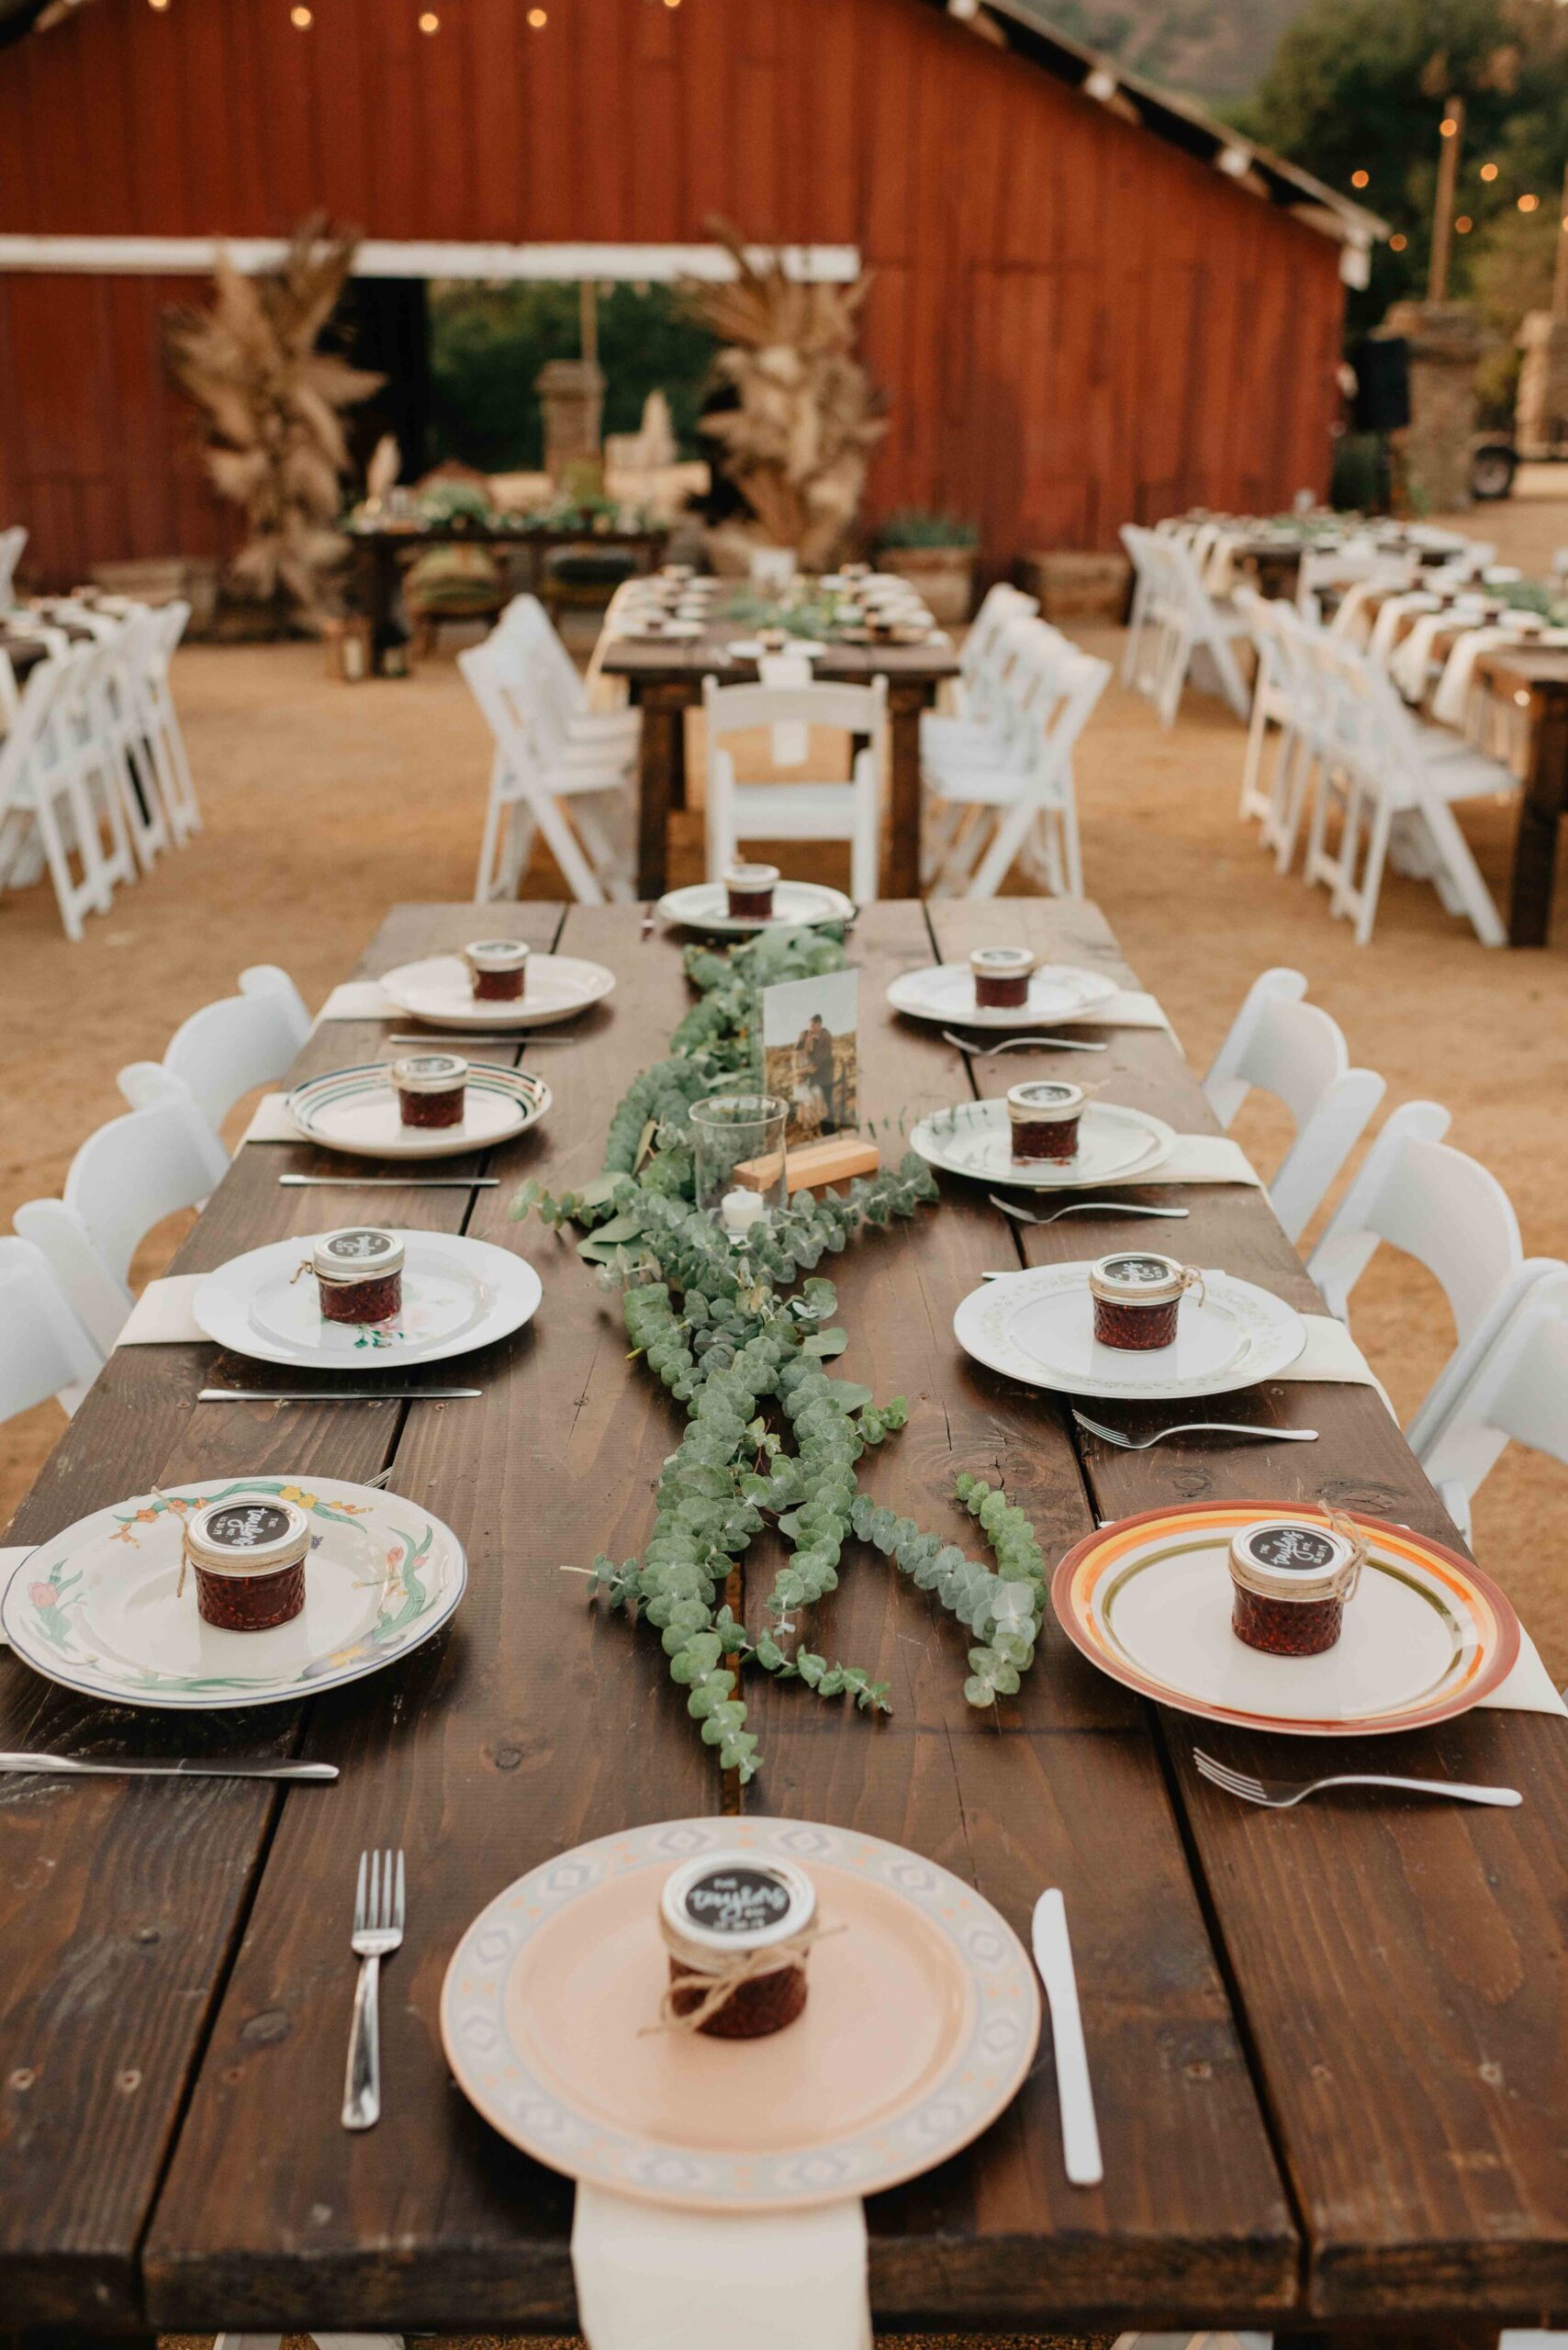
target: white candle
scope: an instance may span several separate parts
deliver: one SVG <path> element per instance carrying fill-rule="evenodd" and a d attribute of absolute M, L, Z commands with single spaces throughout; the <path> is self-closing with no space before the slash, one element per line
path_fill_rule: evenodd
<path fill-rule="evenodd" d="M 725 1194 L 721 1202 L 721 1218 L 725 1230 L 733 1238 L 745 1238 L 750 1232 L 752 1227 L 767 1216 L 766 1204 L 759 1193 L 737 1187 Z"/>

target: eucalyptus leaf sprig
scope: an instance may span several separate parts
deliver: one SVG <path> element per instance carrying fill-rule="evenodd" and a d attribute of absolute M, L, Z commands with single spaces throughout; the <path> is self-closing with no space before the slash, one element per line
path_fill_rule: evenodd
<path fill-rule="evenodd" d="M 670 1055 L 635 1079 L 612 1116 L 603 1172 L 574 1192 L 553 1196 L 529 1181 L 516 1194 L 511 1213 L 579 1229 L 578 1254 L 619 1290 L 629 1343 L 688 1415 L 685 1430 L 656 1481 L 653 1530 L 641 1559 L 595 1559 L 588 1591 L 658 1630 L 671 1675 L 722 1766 L 748 1781 L 759 1764 L 739 1679 L 748 1664 L 868 1711 L 888 1711 L 888 1687 L 860 1666 L 816 1654 L 799 1637 L 801 1615 L 836 1586 L 846 1543 L 870 1540 L 939 1597 L 976 1635 L 965 1695 L 977 1706 L 1018 1688 L 1044 1606 L 1044 1562 L 1026 1519 L 980 1481 L 960 1477 L 957 1493 L 993 1541 L 996 1573 L 857 1492 L 858 1461 L 908 1418 L 902 1396 L 878 1405 L 869 1388 L 833 1376 L 826 1367 L 846 1346 L 834 1284 L 814 1269 L 862 1231 L 912 1216 L 938 1195 L 930 1169 L 913 1154 L 839 1192 L 797 1194 L 735 1243 L 696 1208 L 688 1116 L 691 1104 L 728 1084 L 761 1082 L 761 989 L 778 980 L 837 970 L 846 961 L 841 934 L 798 930 L 766 932 L 732 953 L 689 948 L 684 965 L 700 999 L 677 1029 Z M 768 1626 L 753 1639 L 722 1595 L 732 1568 L 770 1518 L 790 1548 L 765 1605 Z"/>

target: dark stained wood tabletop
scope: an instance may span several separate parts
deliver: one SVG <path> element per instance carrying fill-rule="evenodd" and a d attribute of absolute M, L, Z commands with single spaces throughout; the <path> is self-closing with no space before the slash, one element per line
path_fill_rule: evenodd
<path fill-rule="evenodd" d="M 173 1739 L 227 1753 L 302 1752 L 341 1764 L 332 1788 L 0 1782 L 0 2327 L 571 2327 L 570 2185 L 505 2145 L 469 2109 L 446 2073 L 435 2017 L 454 1941 L 485 1900 L 543 1857 L 625 1823 L 738 1808 L 833 1820 L 905 1842 L 971 1880 L 1022 1930 L 1044 1884 L 1067 1892 L 1107 2167 L 1098 2190 L 1065 2181 L 1048 2045 L 1015 2105 L 966 2155 L 868 2206 L 878 2322 L 941 2331 L 1148 2322 L 1415 2333 L 1568 2316 L 1568 2164 L 1561 2119 L 1568 1883 L 1568 1725 L 1488 1710 L 1424 1738 L 1366 1742 L 1380 1764 L 1509 1781 L 1527 1797 L 1515 1813 L 1352 1795 L 1281 1816 L 1233 1804 L 1192 1774 L 1193 1729 L 1098 1676 L 1052 1624 L 1019 1696 L 981 1716 L 963 1702 L 965 1633 L 880 1558 L 854 1552 L 810 1639 L 891 1682 L 892 1718 L 872 1722 L 759 1675 L 749 1692 L 765 1768 L 743 1792 L 717 1773 L 648 1634 L 588 1606 L 572 1566 L 640 1549 L 678 1414 L 627 1348 L 618 1306 L 562 1237 L 508 1220 L 509 1194 L 527 1173 L 566 1186 L 598 1170 L 610 1110 L 689 1002 L 670 934 L 642 936 L 635 909 L 489 908 L 486 923 L 610 964 L 619 988 L 538 1063 L 556 1095 L 548 1119 L 488 1158 L 498 1191 L 375 1195 L 377 1217 L 474 1234 L 528 1254 L 546 1288 L 535 1322 L 461 1367 L 485 1399 L 440 1406 L 197 1406 L 196 1388 L 248 1375 L 210 1347 L 130 1348 L 111 1359 L 8 1537 L 30 1541 L 156 1480 L 252 1471 L 364 1478 L 390 1464 L 395 1487 L 450 1521 L 469 1549 L 470 1588 L 453 1625 L 398 1667 L 298 1707 L 174 1720 L 93 1705 L 0 1660 L 0 1745 L 148 1753 Z M 944 1181 L 943 1206 L 835 1258 L 850 1376 L 910 1397 L 911 1421 L 865 1468 L 876 1494 L 976 1551 L 980 1537 L 949 1499 L 957 1470 L 1000 1476 L 1033 1516 L 1049 1559 L 1101 1520 L 1193 1494 L 1327 1498 L 1452 1535 L 1375 1390 L 1279 1382 L 1235 1398 L 1226 1416 L 1318 1427 L 1319 1444 L 1113 1450 L 1079 1435 L 1061 1404 L 974 1367 L 953 1340 L 951 1314 L 984 1270 L 1020 1262 L 1020 1240 L 976 1187 Z M 1011 1063 L 970 1062 L 885 1004 L 890 977 L 1004 936 L 1126 977 L 1104 921 L 1089 906 L 1013 901 L 988 906 L 882 902 L 860 919 L 862 1111 L 889 1154 L 923 1110 L 1016 1080 Z M 409 1854 L 409 1939 L 383 1976 L 385 2120 L 353 2137 L 337 2121 L 353 1978 L 346 1934 L 359 1850 L 392 1841 Z M 303 1145 L 244 1148 L 178 1259 L 193 1271 L 324 1220 L 277 1172 L 331 1164 Z M 1311 1308 L 1316 1294 L 1256 1188 L 1149 1189 L 1191 1208 L 1181 1253 L 1240 1272 Z M 1214 1124 L 1165 1032 L 1105 1029 L 1107 1093 L 1201 1131 Z M 470 934 L 471 908 L 398 908 L 361 967 L 371 974 Z M 1027 1261 L 1098 1254 L 1121 1229 L 1085 1215 L 1026 1235 Z M 374 1056 L 384 1030 L 333 1023 L 307 1045 L 302 1072 Z M 1238 1762 L 1277 1765 L 1279 1743 L 1204 1728 L 1203 1741 Z M 756 1613 L 775 1563 L 762 1542 L 745 1572 Z"/>

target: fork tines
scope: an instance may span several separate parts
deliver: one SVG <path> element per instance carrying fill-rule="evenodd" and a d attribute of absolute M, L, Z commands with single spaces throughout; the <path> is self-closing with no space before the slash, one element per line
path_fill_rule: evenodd
<path fill-rule="evenodd" d="M 1193 1761 L 1199 1774 L 1214 1784 L 1240 1799 L 1255 1803 L 1264 1803 L 1268 1800 L 1262 1782 L 1253 1775 L 1239 1772 L 1221 1762 L 1195 1746 L 1193 1750 Z"/>
<path fill-rule="evenodd" d="M 405 1860 L 400 1847 L 395 1854 L 389 1848 L 384 1855 L 374 1850 L 362 1852 L 357 1875 L 353 1926 L 354 1932 L 403 1931 L 405 1921 Z"/>

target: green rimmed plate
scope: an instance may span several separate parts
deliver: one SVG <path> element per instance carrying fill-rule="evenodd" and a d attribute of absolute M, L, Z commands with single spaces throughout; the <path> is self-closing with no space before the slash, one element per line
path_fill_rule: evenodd
<path fill-rule="evenodd" d="M 294 1701 L 378 1671 L 429 1639 L 453 1614 L 463 1595 L 466 1572 L 464 1548 L 449 1528 L 410 1501 L 373 1488 L 313 1476 L 204 1480 L 124 1501 L 87 1516 L 32 1550 L 15 1569 L 0 1604 L 0 1628 L 19 1657 L 44 1676 L 91 1695 L 130 1706 L 202 1711 Z M 218 1630 L 198 1617 L 194 1575 L 180 1576 L 183 1525 L 191 1511 L 207 1503 L 242 1494 L 278 1495 L 306 1508 L 313 1523 L 303 1613 L 291 1623 L 261 1633 Z"/>
<path fill-rule="evenodd" d="M 470 1063 L 463 1119 L 458 1125 L 428 1129 L 404 1127 L 387 1063 L 354 1065 L 307 1081 L 286 1097 L 290 1116 L 304 1139 L 345 1154 L 391 1159 L 424 1159 L 485 1149 L 514 1136 L 543 1117 L 553 1100 L 547 1084 L 529 1072 L 491 1064 Z"/>

